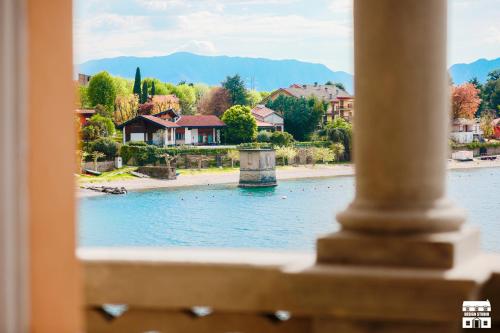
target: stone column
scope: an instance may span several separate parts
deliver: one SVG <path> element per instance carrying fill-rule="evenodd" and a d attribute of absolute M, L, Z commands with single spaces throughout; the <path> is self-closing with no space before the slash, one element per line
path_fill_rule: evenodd
<path fill-rule="evenodd" d="M 356 197 L 347 210 L 338 215 L 338 220 L 344 229 L 361 231 L 394 232 L 420 232 L 457 230 L 464 221 L 464 215 L 462 211 L 453 207 L 445 198 L 446 159 L 448 146 L 449 104 L 450 99 L 446 57 L 446 0 L 384 0 L 370 1 L 357 0 L 354 6 L 355 76 L 356 114 L 354 118 L 354 157 L 356 169 Z"/>
<path fill-rule="evenodd" d="M 446 199 L 445 187 L 449 124 L 449 108 L 450 92 L 446 62 L 446 0 L 354 0 L 355 74 L 356 114 L 354 118 L 354 145 L 353 149 L 356 172 L 356 193 L 354 201 L 337 218 L 342 227 L 341 231 L 318 240 L 318 262 L 445 268 L 453 267 L 461 259 L 478 254 L 478 231 L 468 228 L 460 228 L 465 219 L 465 214 Z"/>

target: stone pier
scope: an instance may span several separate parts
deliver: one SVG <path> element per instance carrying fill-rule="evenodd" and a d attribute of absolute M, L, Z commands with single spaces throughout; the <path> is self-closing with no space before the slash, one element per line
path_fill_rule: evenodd
<path fill-rule="evenodd" d="M 239 187 L 271 187 L 277 185 L 276 179 L 275 162 L 275 151 L 272 149 L 240 149 L 240 174 Z"/>

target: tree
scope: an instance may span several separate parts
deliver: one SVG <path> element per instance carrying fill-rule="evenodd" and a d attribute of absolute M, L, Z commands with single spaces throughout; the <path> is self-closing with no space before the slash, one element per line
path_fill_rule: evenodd
<path fill-rule="evenodd" d="M 116 94 L 117 98 L 119 96 L 128 96 L 132 93 L 133 89 L 133 85 L 134 83 L 132 80 L 123 78 L 122 77 L 112 76 L 113 83 L 115 87 Z"/>
<path fill-rule="evenodd" d="M 141 74 L 140 69 L 141 68 L 137 67 L 135 77 L 133 89 L 133 94 L 137 95 L 139 98 L 142 94 L 141 93 Z"/>
<path fill-rule="evenodd" d="M 145 80 L 142 85 L 142 92 L 140 100 L 141 105 L 142 104 L 147 103 L 148 99 L 148 84 Z"/>
<path fill-rule="evenodd" d="M 292 134 L 295 140 L 302 141 L 306 140 L 317 128 L 325 112 L 326 112 L 325 103 L 315 98 L 308 98 L 310 99 L 292 97 L 280 95 L 273 101 L 268 101 L 266 106 L 276 111 L 284 117 L 284 126 L 289 133 Z"/>
<path fill-rule="evenodd" d="M 489 73 L 486 83 L 483 86 L 482 94 L 482 98 L 484 101 L 484 108 L 496 111 L 495 112 L 495 117 L 498 112 L 500 104 L 500 68 Z"/>
<path fill-rule="evenodd" d="M 262 101 L 262 95 L 258 92 L 255 90 L 248 90 L 247 93 L 247 98 L 248 104 L 252 107 L 254 107 Z"/>
<path fill-rule="evenodd" d="M 119 150 L 120 145 L 112 139 L 108 137 L 103 137 L 97 139 L 89 144 L 89 151 L 92 152 L 97 151 L 102 152 L 105 156 L 107 158 L 110 160 L 114 159 L 116 157 Z"/>
<path fill-rule="evenodd" d="M 480 119 L 480 127 L 483 132 L 483 135 L 485 138 L 489 138 L 493 137 L 494 133 L 494 129 L 493 122 L 495 115 L 496 114 L 492 111 L 483 112 Z"/>
<path fill-rule="evenodd" d="M 297 156 L 297 151 L 294 147 L 289 147 L 281 146 L 276 149 L 276 157 L 282 159 L 283 166 L 287 164 Z"/>
<path fill-rule="evenodd" d="M 316 163 L 316 162 L 321 161 L 324 163 L 330 162 L 335 160 L 335 155 L 333 151 L 331 149 L 322 147 L 313 147 L 312 150 L 311 154 L 313 163 L 313 167 Z"/>
<path fill-rule="evenodd" d="M 88 95 L 88 87 L 79 85 L 78 87 L 77 85 L 77 94 L 78 98 L 77 107 L 83 109 L 89 109 L 93 107 Z"/>
<path fill-rule="evenodd" d="M 293 137 L 290 133 L 286 132 L 274 131 L 271 136 L 270 141 L 273 145 L 280 146 L 289 146 L 293 141 Z"/>
<path fill-rule="evenodd" d="M 271 133 L 267 131 L 263 130 L 259 131 L 256 138 L 257 142 L 266 143 L 270 142 L 271 140 Z"/>
<path fill-rule="evenodd" d="M 214 87 L 206 94 L 201 99 L 198 104 L 198 112 L 204 114 L 208 114 L 215 115 L 221 117 L 225 110 L 229 109 L 231 107 L 230 96 L 228 90 L 220 87 Z"/>
<path fill-rule="evenodd" d="M 155 83 L 153 80 L 151 87 L 151 96 L 154 96 L 156 93 Z"/>
<path fill-rule="evenodd" d="M 329 80 L 324 84 L 327 85 L 334 86 L 342 90 L 346 91 L 346 89 L 343 83 L 339 82 L 333 82 Z"/>
<path fill-rule="evenodd" d="M 101 152 L 97 151 L 93 151 L 91 155 L 93 159 L 94 169 L 95 171 L 99 171 L 97 169 L 97 163 L 98 159 L 104 158 L 105 156 L 105 154 Z"/>
<path fill-rule="evenodd" d="M 232 76 L 227 76 L 225 81 L 222 82 L 222 87 L 228 90 L 230 97 L 231 105 L 248 105 L 248 101 L 247 94 L 244 82 L 238 74 Z"/>
<path fill-rule="evenodd" d="M 336 142 L 331 144 L 330 148 L 333 152 L 335 156 L 335 159 L 340 159 L 340 158 L 345 152 L 345 148 L 343 144 L 339 142 Z"/>
<path fill-rule="evenodd" d="M 231 168 L 234 168 L 234 163 L 235 161 L 239 161 L 240 155 L 238 150 L 232 149 L 227 152 L 227 156 L 231 161 Z"/>
<path fill-rule="evenodd" d="M 85 141 L 92 141 L 97 139 L 101 137 L 108 137 L 114 135 L 115 131 L 115 127 L 111 119 L 97 114 L 92 116 L 82 128 L 82 139 Z"/>
<path fill-rule="evenodd" d="M 460 118 L 473 119 L 476 113 L 481 102 L 481 100 L 478 95 L 480 91 L 472 83 L 466 83 L 461 85 L 452 87 L 452 114 L 454 119 Z"/>
<path fill-rule="evenodd" d="M 120 124 L 130 119 L 134 118 L 137 114 L 138 109 L 139 105 L 139 100 L 137 95 L 133 94 L 128 96 L 119 96 L 116 98 L 115 105 L 114 119 L 115 123 Z"/>
<path fill-rule="evenodd" d="M 114 104 L 116 97 L 116 89 L 112 78 L 109 73 L 104 71 L 92 76 L 87 90 L 88 96 L 92 106 L 95 106 L 99 104 L 105 106 L 112 113 L 114 109 Z"/>
<path fill-rule="evenodd" d="M 187 84 L 182 84 L 177 86 L 173 86 L 172 92 L 179 98 L 180 102 L 181 110 L 182 114 L 189 115 L 194 114 L 196 110 L 195 105 L 196 107 L 196 96 L 194 87 Z"/>
<path fill-rule="evenodd" d="M 349 159 L 352 146 L 352 125 L 340 117 L 336 118 L 332 122 L 328 122 L 323 129 L 322 133 L 327 139 L 333 143 L 340 143 L 343 147 L 345 154 L 346 159 Z M 340 154 L 336 156 L 340 156 Z"/>
<path fill-rule="evenodd" d="M 226 125 L 226 138 L 229 143 L 236 143 L 236 144 L 253 141 L 256 136 L 257 132 L 257 126 L 256 121 L 251 112 L 250 108 L 246 106 L 236 105 L 223 112 L 222 120 Z"/>

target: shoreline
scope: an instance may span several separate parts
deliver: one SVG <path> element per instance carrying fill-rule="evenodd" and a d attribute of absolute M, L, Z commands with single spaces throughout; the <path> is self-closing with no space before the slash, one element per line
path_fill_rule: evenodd
<path fill-rule="evenodd" d="M 99 186 L 124 187 L 129 191 L 136 191 L 167 188 L 178 188 L 194 186 L 205 186 L 227 184 L 237 184 L 239 180 L 239 168 L 233 171 L 225 172 L 204 173 L 191 175 L 181 175 L 175 180 L 164 180 L 149 178 L 141 178 L 126 180 L 120 180 L 103 182 L 85 183 L 80 184 L 80 186 Z M 335 164 L 333 165 L 299 166 L 293 167 L 278 167 L 276 171 L 276 177 L 278 181 L 282 180 L 350 176 L 354 175 L 354 164 Z M 500 167 L 500 160 L 496 161 L 485 161 L 476 160 L 467 162 L 448 161 L 447 170 L 454 170 L 482 168 L 491 168 Z M 107 194 L 78 187 L 77 188 L 77 198 L 81 198 L 99 196 Z"/>

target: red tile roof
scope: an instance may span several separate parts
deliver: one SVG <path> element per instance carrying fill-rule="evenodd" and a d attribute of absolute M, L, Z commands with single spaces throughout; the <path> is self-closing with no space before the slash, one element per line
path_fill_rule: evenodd
<path fill-rule="evenodd" d="M 179 119 L 177 120 L 176 124 L 182 127 L 222 127 L 226 126 L 217 116 L 213 115 L 181 115 Z"/>
<path fill-rule="evenodd" d="M 258 120 L 256 120 L 257 126 L 257 127 L 262 128 L 269 128 L 274 127 L 276 126 L 270 123 L 265 122 Z"/>
<path fill-rule="evenodd" d="M 142 115 L 138 116 L 141 117 L 154 123 L 161 126 L 166 128 L 170 128 L 179 127 L 179 125 L 173 122 L 169 121 L 156 117 L 152 115 Z"/>
<path fill-rule="evenodd" d="M 258 105 L 250 111 L 257 117 L 263 119 L 268 116 L 274 113 L 275 113 L 275 111 L 266 107 L 263 105 Z"/>

